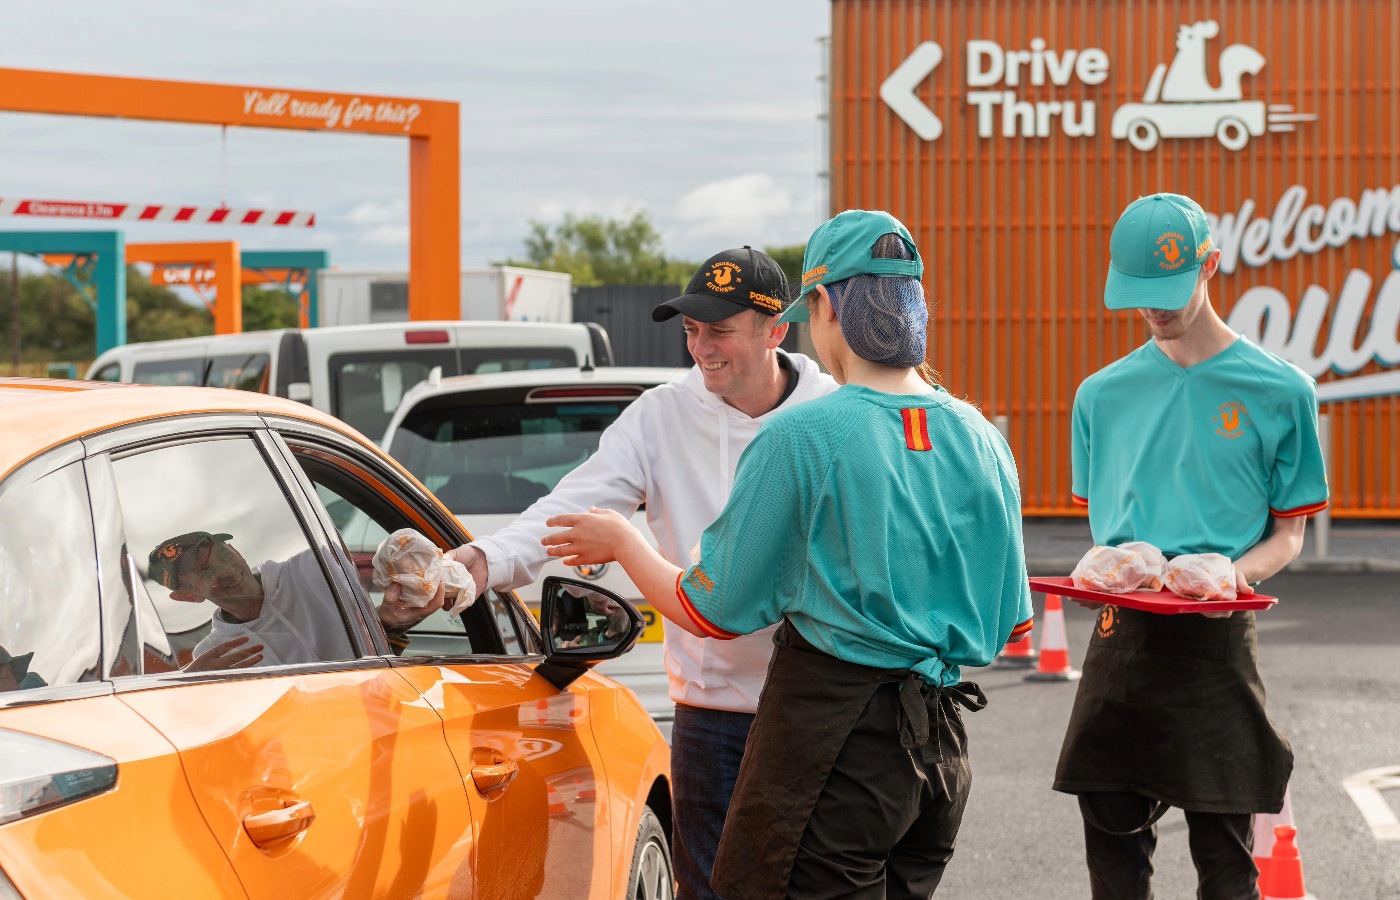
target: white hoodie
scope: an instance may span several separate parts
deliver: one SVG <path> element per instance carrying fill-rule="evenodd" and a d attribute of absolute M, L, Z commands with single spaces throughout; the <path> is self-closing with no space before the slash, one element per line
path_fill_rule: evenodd
<path fill-rule="evenodd" d="M 543 523 L 553 515 L 587 510 L 591 506 L 611 509 L 629 517 L 645 502 L 647 522 L 665 559 L 685 569 L 691 565 L 690 551 L 728 500 L 739 458 L 763 422 L 776 411 L 833 392 L 839 385 L 810 359 L 800 354 L 786 354 L 788 365 L 799 374 L 795 390 L 776 409 L 754 419 L 705 389 L 701 370 L 694 366 L 683 380 L 649 389 L 633 402 L 601 436 L 597 452 L 561 480 L 552 493 L 536 502 L 509 526 L 473 543 L 486 554 L 490 586 L 507 590 L 532 582 L 549 558 L 539 540 L 552 530 Z M 701 639 L 667 623 L 664 629 L 664 653 L 672 701 L 696 707 L 754 713 L 773 649 L 771 628 L 730 641 Z"/>

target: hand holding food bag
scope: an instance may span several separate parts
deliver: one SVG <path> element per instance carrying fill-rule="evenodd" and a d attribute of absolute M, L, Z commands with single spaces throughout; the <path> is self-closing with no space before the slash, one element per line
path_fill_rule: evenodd
<path fill-rule="evenodd" d="M 373 561 L 373 584 L 383 589 L 393 582 L 400 586 L 401 598 L 404 602 L 419 608 L 426 606 L 436 593 L 440 584 L 445 586 L 445 599 L 449 615 L 456 616 L 476 599 L 478 587 L 464 564 L 447 557 L 422 534 L 411 528 L 403 528 L 391 534 L 380 544 Z"/>
<path fill-rule="evenodd" d="M 1167 589 L 1184 598 L 1209 601 L 1234 600 L 1240 594 L 1254 593 L 1230 559 L 1217 553 L 1179 555 L 1167 564 L 1164 574 L 1164 582 Z"/>

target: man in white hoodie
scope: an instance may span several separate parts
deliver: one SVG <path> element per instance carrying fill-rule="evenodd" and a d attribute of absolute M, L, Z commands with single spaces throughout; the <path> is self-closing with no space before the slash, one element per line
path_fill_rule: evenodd
<path fill-rule="evenodd" d="M 634 401 L 602 435 L 597 452 L 503 530 L 453 551 L 479 584 L 506 590 L 531 582 L 550 558 L 539 540 L 553 530 L 544 523 L 554 515 L 606 507 L 629 517 L 645 502 L 648 523 L 663 557 L 683 568 L 691 565 L 690 551 L 727 502 L 740 456 L 770 413 L 836 390 L 837 384 L 807 357 L 778 350 L 788 328 L 775 322 L 788 300 L 788 285 L 780 267 L 766 254 L 746 246 L 716 254 L 700 266 L 684 293 L 653 310 L 656 322 L 683 315 L 687 346 L 697 366 L 681 381 L 653 388 Z M 665 662 L 676 712 L 672 733 L 674 851 L 678 898 L 717 898 L 708 884 L 716 850 L 772 650 L 772 628 L 728 642 L 706 641 L 669 625 L 664 631 Z"/>

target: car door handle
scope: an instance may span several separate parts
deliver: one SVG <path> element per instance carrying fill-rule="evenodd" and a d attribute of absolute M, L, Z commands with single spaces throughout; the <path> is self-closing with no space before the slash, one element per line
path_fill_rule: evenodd
<path fill-rule="evenodd" d="M 254 844 L 260 847 L 266 847 L 291 837 L 309 828 L 316 818 L 311 801 L 286 801 L 288 806 L 245 816 L 243 822 L 245 830 Z"/>
<path fill-rule="evenodd" d="M 479 792 L 490 799 L 493 793 L 501 791 L 513 781 L 519 774 L 519 764 L 514 760 L 497 758 L 491 763 L 472 766 L 472 779 Z"/>

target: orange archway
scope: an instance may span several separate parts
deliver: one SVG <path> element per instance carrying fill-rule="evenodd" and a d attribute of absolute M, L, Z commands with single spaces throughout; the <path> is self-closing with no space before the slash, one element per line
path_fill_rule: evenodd
<path fill-rule="evenodd" d="M 159 266 L 178 265 L 207 266 L 213 275 L 204 283 L 215 288 L 215 301 L 212 305 L 215 334 L 230 334 L 242 331 L 241 274 L 241 258 L 237 240 L 207 242 L 161 243 L 138 243 L 126 245 L 126 260 L 128 264 L 142 262 Z"/>
<path fill-rule="evenodd" d="M 460 229 L 459 110 L 456 102 L 335 93 L 306 90 L 197 83 L 0 68 L 0 111 L 138 119 L 171 122 L 399 136 L 409 139 L 410 256 L 409 261 L 409 313 L 411 320 L 460 318 Z"/>

